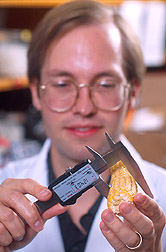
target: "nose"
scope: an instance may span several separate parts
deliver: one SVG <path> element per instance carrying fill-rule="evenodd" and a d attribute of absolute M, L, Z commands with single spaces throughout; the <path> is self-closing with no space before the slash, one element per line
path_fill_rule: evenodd
<path fill-rule="evenodd" d="M 73 107 L 73 113 L 78 113 L 82 115 L 83 116 L 90 116 L 96 113 L 97 109 L 93 103 L 91 99 L 89 86 L 85 84 L 81 84 L 80 83 L 78 93 L 79 91 L 78 97 L 76 103 Z"/>

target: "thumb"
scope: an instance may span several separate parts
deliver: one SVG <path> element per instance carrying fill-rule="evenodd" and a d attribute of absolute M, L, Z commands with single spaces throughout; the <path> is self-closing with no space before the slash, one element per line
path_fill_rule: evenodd
<path fill-rule="evenodd" d="M 66 206 L 62 206 L 62 205 L 58 203 L 58 204 L 55 205 L 47 210 L 42 214 L 42 218 L 44 222 L 53 217 L 63 213 L 68 210 L 68 207 Z"/>

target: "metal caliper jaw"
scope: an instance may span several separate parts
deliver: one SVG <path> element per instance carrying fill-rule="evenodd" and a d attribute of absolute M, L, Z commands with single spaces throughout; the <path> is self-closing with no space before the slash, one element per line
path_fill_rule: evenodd
<path fill-rule="evenodd" d="M 111 167 L 111 166 L 115 164 L 119 161 L 121 160 L 127 168 L 131 174 L 144 191 L 144 192 L 152 198 L 153 198 L 153 195 L 141 171 L 138 165 L 127 149 L 123 144 L 121 141 L 115 143 L 108 134 L 106 131 L 105 135 L 111 149 L 111 150 L 102 156 L 91 148 L 87 146 L 86 147 L 91 154 L 92 154 L 95 159 L 91 162 L 91 165 L 95 171 L 99 174 L 100 174 Z M 93 184 L 95 187 L 106 199 L 110 188 L 109 187 L 107 183 L 103 180 L 101 176 L 99 176 L 99 179 Z"/>

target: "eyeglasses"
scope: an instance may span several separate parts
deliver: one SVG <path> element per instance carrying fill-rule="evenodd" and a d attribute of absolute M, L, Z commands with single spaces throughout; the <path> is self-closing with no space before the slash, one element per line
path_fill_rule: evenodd
<path fill-rule="evenodd" d="M 79 89 L 85 87 L 89 88 L 89 95 L 93 104 L 99 109 L 105 111 L 115 111 L 119 109 L 122 105 L 126 96 L 127 92 L 126 91 L 130 88 L 130 84 L 118 84 L 108 80 L 104 80 L 97 82 L 91 86 L 85 84 L 81 84 L 77 85 L 71 81 L 67 81 L 61 80 L 59 81 L 54 81 L 45 85 L 41 85 L 40 87 L 43 91 L 43 98 L 46 105 L 53 111 L 58 112 L 62 112 L 69 111 L 76 103 L 79 96 Z"/>

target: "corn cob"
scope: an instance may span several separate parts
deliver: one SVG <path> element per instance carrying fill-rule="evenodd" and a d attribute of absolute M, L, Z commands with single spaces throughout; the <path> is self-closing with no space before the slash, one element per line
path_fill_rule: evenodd
<path fill-rule="evenodd" d="M 133 203 L 133 198 L 134 196 L 137 192 L 137 187 L 136 183 L 134 179 L 125 166 L 121 160 L 114 165 L 111 168 L 110 166 L 111 178 L 111 185 L 107 199 L 107 202 L 108 208 L 112 209 L 113 212 L 117 214 L 119 214 L 119 207 L 122 202 L 127 201 L 131 203 Z"/>

